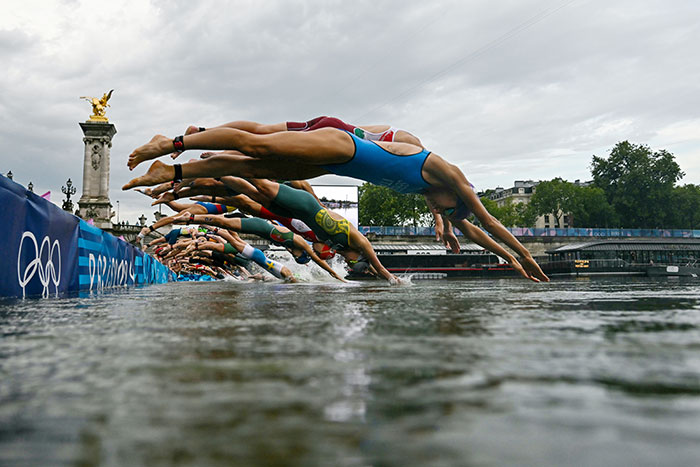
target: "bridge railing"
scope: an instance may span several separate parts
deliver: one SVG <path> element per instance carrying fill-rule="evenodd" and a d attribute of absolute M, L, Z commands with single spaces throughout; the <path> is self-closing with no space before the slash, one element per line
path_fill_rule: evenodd
<path fill-rule="evenodd" d="M 634 237 L 669 238 L 700 238 L 700 229 L 635 229 L 613 228 L 507 228 L 515 237 Z M 366 235 L 370 234 L 381 236 L 432 236 L 436 233 L 433 227 L 391 226 L 360 226 L 359 231 Z M 458 231 L 457 236 L 462 234 Z"/>

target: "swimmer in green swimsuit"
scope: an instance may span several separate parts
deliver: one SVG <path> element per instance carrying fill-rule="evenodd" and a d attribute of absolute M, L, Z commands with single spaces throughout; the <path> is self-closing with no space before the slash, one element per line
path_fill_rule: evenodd
<path fill-rule="evenodd" d="M 220 179 L 225 183 L 235 186 L 252 199 L 258 202 L 276 214 L 300 220 L 310 227 L 319 239 L 342 255 L 348 264 L 355 270 L 363 266 L 375 274 L 394 284 L 400 281 L 382 265 L 367 238 L 363 235 L 346 219 L 336 213 L 328 210 L 313 196 L 306 191 L 295 189 L 287 185 L 263 179 L 253 179 L 242 182 L 239 178 L 227 176 Z"/>
<path fill-rule="evenodd" d="M 227 218 L 220 215 L 195 215 L 185 211 L 174 217 L 173 222 L 178 224 L 189 223 L 212 225 L 237 232 L 254 234 L 287 248 L 295 259 L 306 255 L 333 277 L 340 281 L 345 282 L 326 262 L 320 259 L 312 247 L 302 238 L 282 226 L 274 226 L 268 222 L 258 218 Z M 222 233 L 221 229 L 214 233 Z"/>

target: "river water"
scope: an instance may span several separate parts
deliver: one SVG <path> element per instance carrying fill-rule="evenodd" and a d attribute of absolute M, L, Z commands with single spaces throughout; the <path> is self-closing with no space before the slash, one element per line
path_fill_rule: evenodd
<path fill-rule="evenodd" d="M 0 465 L 139 465 L 460 466 L 505 466 L 698 465 L 700 454 L 700 281 L 636 278 L 570 278 L 539 285 L 522 280 L 417 281 L 407 286 L 392 287 L 378 282 L 351 283 L 174 283 L 81 297 L 40 300 L 0 300 Z"/>

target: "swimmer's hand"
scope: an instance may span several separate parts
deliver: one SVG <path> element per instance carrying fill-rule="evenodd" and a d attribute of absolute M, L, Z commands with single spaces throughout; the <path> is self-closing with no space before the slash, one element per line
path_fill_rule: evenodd
<path fill-rule="evenodd" d="M 460 245 L 458 240 L 451 228 L 444 231 L 443 234 L 443 241 L 444 245 L 448 248 L 454 253 L 456 254 L 460 252 Z"/>
<path fill-rule="evenodd" d="M 334 271 L 333 270 L 332 276 L 336 279 L 344 283 L 348 283 L 348 281 L 346 280 Z"/>
<path fill-rule="evenodd" d="M 530 256 L 528 257 L 521 257 L 520 262 L 522 266 L 527 273 L 527 277 L 532 280 L 536 282 L 549 282 L 550 280 L 546 274 L 542 270 L 535 260 Z"/>
<path fill-rule="evenodd" d="M 511 261 L 509 261 L 510 266 L 522 276 L 527 279 L 531 280 L 535 282 L 545 281 L 549 281 L 549 279 L 541 270 L 535 261 L 531 258 L 521 258 L 523 264 L 513 257 Z M 539 275 L 535 270 L 535 269 L 539 270 Z M 536 268 L 532 268 L 533 263 Z"/>
<path fill-rule="evenodd" d="M 389 284 L 393 286 L 394 285 L 401 285 L 404 283 L 396 276 L 392 275 L 390 279 L 389 280 Z"/>

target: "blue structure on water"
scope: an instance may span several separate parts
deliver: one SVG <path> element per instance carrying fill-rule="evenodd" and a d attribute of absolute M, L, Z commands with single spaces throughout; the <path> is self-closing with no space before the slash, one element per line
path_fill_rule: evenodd
<path fill-rule="evenodd" d="M 5 177 L 0 175 L 0 218 L 5 219 L 6 224 L 0 235 L 0 296 L 15 297 L 40 296 L 44 297 L 55 296 L 68 292 L 85 291 L 97 291 L 108 288 L 167 282 L 175 279 L 174 274 L 157 260 L 126 242 L 85 222 Z"/>

